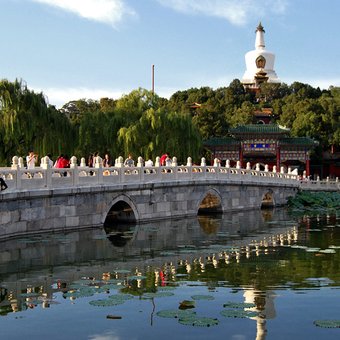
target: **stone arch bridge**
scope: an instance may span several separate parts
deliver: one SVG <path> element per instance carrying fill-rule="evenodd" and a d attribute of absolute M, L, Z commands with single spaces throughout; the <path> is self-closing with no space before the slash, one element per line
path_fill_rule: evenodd
<path fill-rule="evenodd" d="M 264 206 L 280 206 L 286 204 L 288 197 L 294 196 L 301 184 L 296 175 L 246 169 L 189 165 L 191 166 L 153 167 L 141 167 L 127 168 L 123 167 L 101 168 L 74 167 L 69 169 L 37 168 L 33 170 L 21 169 L 0 169 L 0 175 L 6 178 L 9 188 L 0 194 L 0 238 L 47 231 L 58 231 L 132 222 L 139 223 L 169 218 L 176 218 L 196 215 L 200 213 L 223 212 L 251 209 L 259 209 Z"/>

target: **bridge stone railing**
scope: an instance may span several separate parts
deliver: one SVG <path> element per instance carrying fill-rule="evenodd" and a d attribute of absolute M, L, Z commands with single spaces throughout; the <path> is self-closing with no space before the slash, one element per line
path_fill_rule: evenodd
<path fill-rule="evenodd" d="M 250 169 L 249 164 L 246 169 L 240 168 L 239 162 L 235 168 L 230 168 L 227 161 L 227 167 L 222 167 L 219 163 L 215 162 L 213 166 L 207 166 L 203 157 L 200 165 L 193 165 L 189 156 L 187 165 L 178 165 L 175 156 L 171 166 L 160 166 L 158 158 L 156 161 L 156 166 L 144 166 L 139 157 L 137 166 L 131 167 L 124 167 L 120 156 L 120 161 L 116 162 L 115 166 L 107 168 L 102 167 L 101 162 L 97 162 L 94 167 L 86 167 L 82 159 L 81 166 L 78 167 L 76 157 L 71 157 L 71 167 L 62 169 L 58 168 L 49 167 L 48 162 L 42 162 L 42 166 L 31 169 L 26 169 L 15 164 L 10 168 L 0 168 L 0 177 L 5 179 L 10 191 L 16 191 L 42 189 L 108 185 L 115 185 L 135 183 L 150 183 L 176 181 L 196 181 L 217 180 L 234 182 L 255 183 L 282 184 L 297 187 L 300 185 L 299 176 L 293 173 L 275 172 L 268 171 L 268 168 L 264 171 Z"/>
<path fill-rule="evenodd" d="M 322 180 L 322 182 L 320 179 L 316 180 L 301 180 L 300 185 L 300 189 L 306 191 L 340 191 L 340 183 L 337 177 L 335 180 L 330 180 L 328 177 L 326 180 Z"/>

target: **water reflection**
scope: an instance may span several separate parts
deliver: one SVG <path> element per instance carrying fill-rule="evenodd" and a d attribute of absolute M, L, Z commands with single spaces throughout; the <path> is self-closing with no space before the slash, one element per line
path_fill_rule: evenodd
<path fill-rule="evenodd" d="M 295 291 L 325 287 L 339 287 L 340 259 L 340 235 L 337 215 L 329 215 L 313 217 L 303 216 L 292 219 L 284 209 L 278 209 L 209 216 L 200 216 L 196 218 L 160 221 L 149 224 L 108 226 L 104 228 L 61 234 L 48 234 L 0 242 L 0 311 L 2 315 L 41 307 L 50 308 L 57 304 L 61 309 L 65 300 L 74 301 L 89 298 L 104 304 L 113 303 L 112 295 L 119 300 L 121 295 L 152 300 L 162 296 L 175 303 L 177 310 L 180 302 L 175 295 L 183 296 L 183 289 L 191 289 L 199 299 L 216 299 L 216 305 L 214 319 L 220 319 L 221 306 L 226 302 L 226 291 L 238 297 L 241 306 L 235 317 L 247 317 L 256 321 L 256 339 L 265 339 L 268 321 L 276 318 L 278 314 L 275 302 L 278 290 Z M 199 311 L 200 304 L 196 303 L 195 310 Z M 224 314 L 236 313 L 231 309 Z M 223 294 L 222 304 L 218 294 Z"/>

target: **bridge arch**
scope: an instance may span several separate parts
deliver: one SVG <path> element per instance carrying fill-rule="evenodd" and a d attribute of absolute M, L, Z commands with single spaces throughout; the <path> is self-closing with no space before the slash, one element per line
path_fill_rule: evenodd
<path fill-rule="evenodd" d="M 275 200 L 275 198 L 274 193 L 272 189 L 270 189 L 268 190 L 262 194 L 261 209 L 272 208 L 276 205 Z"/>
<path fill-rule="evenodd" d="M 197 209 L 198 215 L 214 213 L 221 213 L 223 212 L 222 203 L 222 199 L 220 193 L 215 189 L 210 188 L 207 192 L 203 194 L 198 202 L 198 206 Z"/>
<path fill-rule="evenodd" d="M 110 202 L 109 209 L 105 211 L 102 221 L 104 225 L 124 224 L 135 223 L 139 220 L 139 215 L 134 202 L 133 202 L 129 196 L 125 195 L 120 195 Z"/>

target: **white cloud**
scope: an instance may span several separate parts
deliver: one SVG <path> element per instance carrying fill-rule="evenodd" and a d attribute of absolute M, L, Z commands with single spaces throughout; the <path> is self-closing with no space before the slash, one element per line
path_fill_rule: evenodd
<path fill-rule="evenodd" d="M 269 13 L 284 13 L 286 9 L 288 0 L 261 0 L 260 2 L 252 0 L 156 0 L 164 6 L 169 7 L 176 11 L 188 14 L 196 14 L 219 17 L 228 20 L 231 24 L 238 25 L 244 25 L 252 17 L 256 17 L 260 14 L 262 17 Z"/>
<path fill-rule="evenodd" d="M 133 16 L 137 14 L 125 4 L 123 0 L 32 0 L 32 1 L 61 9 L 62 10 L 70 12 L 79 16 L 86 19 L 103 23 L 108 24 L 115 27 L 119 23 L 120 23 L 125 16 Z"/>
<path fill-rule="evenodd" d="M 34 91 L 39 93 L 41 92 L 47 96 L 49 104 L 56 106 L 57 108 L 61 108 L 65 104 L 71 101 L 76 100 L 82 99 L 89 100 L 98 100 L 106 97 L 114 99 L 120 98 L 123 94 L 127 94 L 132 91 L 115 90 L 111 89 L 92 89 L 84 87 L 74 88 L 48 88 L 42 89 L 37 87 L 33 87 Z"/>

